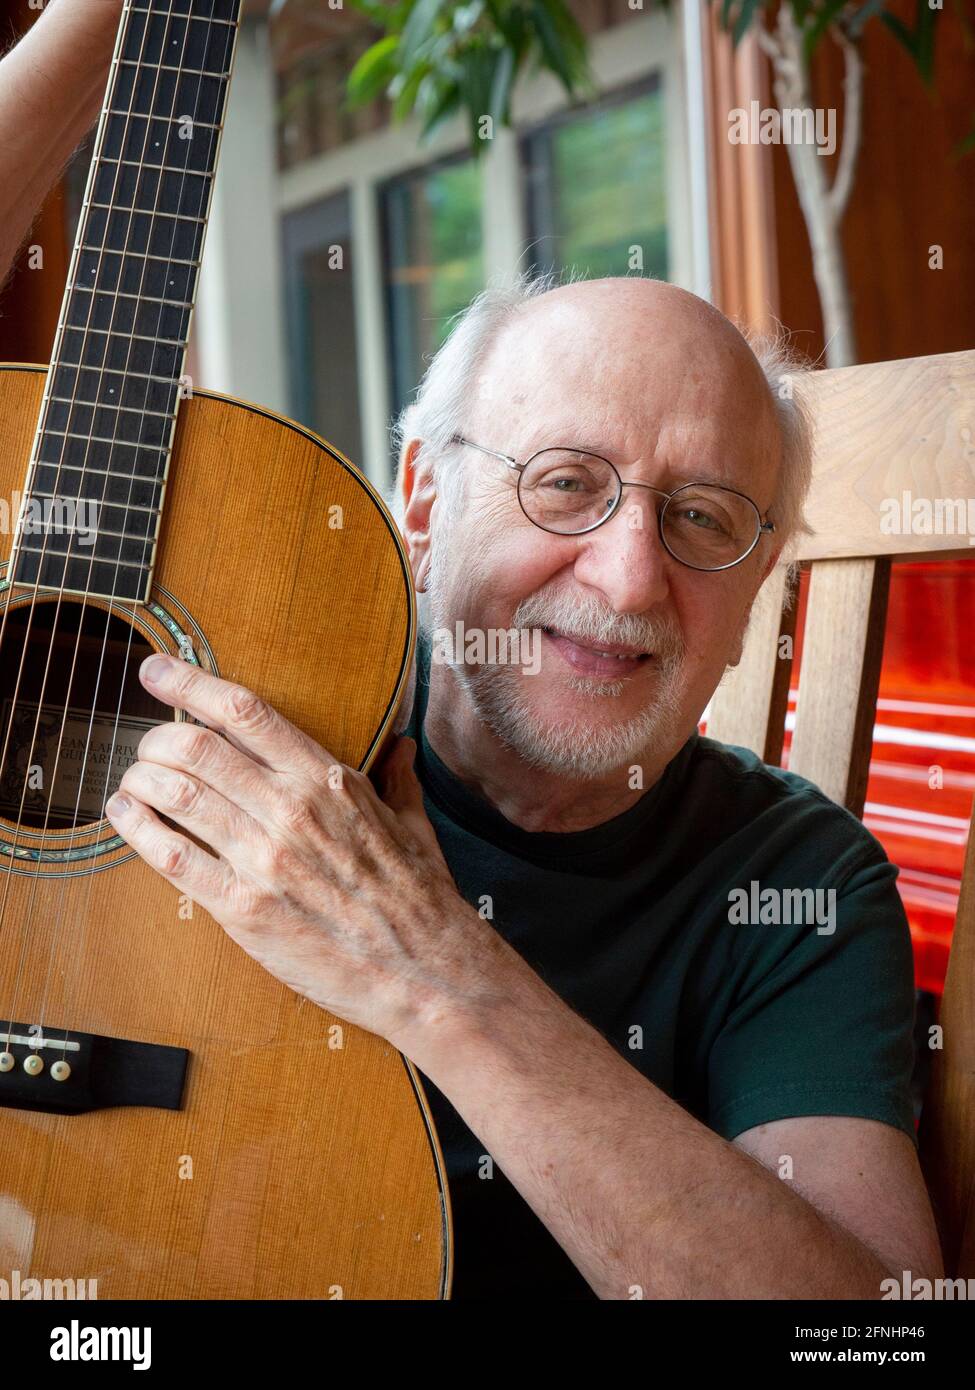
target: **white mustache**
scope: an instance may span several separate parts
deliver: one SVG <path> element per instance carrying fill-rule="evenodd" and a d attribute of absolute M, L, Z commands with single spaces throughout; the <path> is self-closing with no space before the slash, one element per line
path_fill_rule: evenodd
<path fill-rule="evenodd" d="M 615 643 L 645 651 L 665 660 L 676 660 L 684 653 L 684 642 L 676 622 L 671 619 L 654 620 L 631 614 L 618 614 L 590 596 L 578 600 L 566 595 L 548 595 L 536 593 L 523 600 L 518 606 L 513 617 L 513 626 L 520 628 L 555 628 L 560 634 L 589 643 Z"/>

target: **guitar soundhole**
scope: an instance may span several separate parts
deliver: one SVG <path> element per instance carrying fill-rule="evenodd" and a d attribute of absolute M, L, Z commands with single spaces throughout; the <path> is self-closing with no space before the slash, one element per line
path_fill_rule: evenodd
<path fill-rule="evenodd" d="M 0 816 L 26 828 L 59 830 L 89 825 L 103 819 L 103 806 L 136 756 L 140 738 L 153 725 L 173 718 L 173 711 L 150 696 L 138 680 L 139 665 L 154 650 L 145 637 L 124 620 L 95 605 L 64 599 L 58 607 L 56 598 L 9 609 L 0 654 Z"/>

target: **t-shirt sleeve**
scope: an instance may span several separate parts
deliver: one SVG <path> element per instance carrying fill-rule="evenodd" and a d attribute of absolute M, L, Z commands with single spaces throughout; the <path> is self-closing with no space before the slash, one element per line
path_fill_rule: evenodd
<path fill-rule="evenodd" d="M 881 1121 L 905 1131 L 916 1144 L 912 1097 L 914 1002 L 913 959 L 908 923 L 896 886 L 897 869 L 879 851 L 835 892 L 833 931 L 819 931 L 816 926 L 749 925 L 737 929 L 751 934 L 743 944 L 739 985 L 733 1005 L 714 1041 L 709 1058 L 708 1125 L 729 1140 L 753 1126 L 788 1117 L 815 1115 L 853 1116 Z"/>

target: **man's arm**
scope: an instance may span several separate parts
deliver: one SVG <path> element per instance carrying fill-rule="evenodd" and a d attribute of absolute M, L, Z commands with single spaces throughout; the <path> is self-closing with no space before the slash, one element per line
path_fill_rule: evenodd
<path fill-rule="evenodd" d="M 0 61 L 0 287 L 3 283 L 45 197 L 78 144 L 95 121 L 101 106 L 122 9 L 122 0 L 50 0 L 46 9 L 22 40 Z"/>
<path fill-rule="evenodd" d="M 429 819 L 411 763 L 416 744 L 401 738 L 379 771 L 383 799 L 366 776 L 346 767 L 337 779 L 335 758 L 249 691 L 158 653 L 141 667 L 141 681 L 156 697 L 207 726 L 168 721 L 148 731 L 105 812 L 124 839 L 168 882 L 207 909 L 237 943 L 279 979 L 317 1005 L 390 1041 L 440 1088 L 600 1296 L 703 1298 L 880 1298 L 882 1280 L 907 1269 L 929 1279 L 941 1272 L 930 1207 L 908 1137 L 877 1122 L 802 1118 L 757 1127 L 731 1144 L 697 1121 L 634 1069 L 598 1032 L 571 1010 L 458 892 Z M 768 1171 L 783 1151 L 793 1157 L 794 1185 Z"/>
<path fill-rule="evenodd" d="M 429 1020 L 397 1043 L 446 1096 L 594 1289 L 602 1298 L 880 1298 L 882 1280 L 910 1269 L 916 1277 L 940 1277 L 941 1258 L 929 1202 L 911 1139 L 887 1124 L 848 1117 L 800 1117 L 758 1126 L 729 1143 L 696 1120 L 634 1069 L 522 961 L 507 958 L 508 987 L 493 988 L 490 1007 Z M 775 1172 L 783 1155 L 791 1156 L 794 1180 L 783 1180 Z"/>

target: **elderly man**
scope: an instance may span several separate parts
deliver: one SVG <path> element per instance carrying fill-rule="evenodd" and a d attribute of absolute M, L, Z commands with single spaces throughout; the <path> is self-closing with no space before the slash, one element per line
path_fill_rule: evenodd
<path fill-rule="evenodd" d="M 158 656 L 142 669 L 147 689 L 210 726 L 188 742 L 175 723 L 151 730 L 108 809 L 116 828 L 167 880 L 202 904 L 246 951 L 308 1000 L 384 1037 L 413 1059 L 425 1077 L 448 1164 L 455 1219 L 457 1298 L 879 1298 L 884 1278 L 940 1274 L 939 1249 L 915 1151 L 910 1096 L 912 1004 L 910 941 L 890 862 L 859 823 L 804 781 L 697 735 L 697 722 L 725 669 L 738 659 L 752 602 L 800 517 L 809 445 L 796 407 L 780 400 L 739 332 L 708 304 L 667 285 L 627 278 L 488 291 L 459 322 L 399 425 L 401 517 L 417 585 L 430 608 L 409 727 L 382 766 L 379 789 L 350 769 L 336 787 L 330 756 L 251 693 Z M 52 79 L 88 94 L 91 76 L 44 17 L 31 53 Z M 35 101 L 33 143 L 56 162 L 77 130 Z M 31 153 L 18 137 L 0 154 L 0 186 L 17 189 Z M 22 236 L 38 186 L 15 207 L 11 224 Z M 90 94 L 73 105 L 75 126 L 92 115 Z M 67 26 L 83 0 L 61 0 Z"/>

